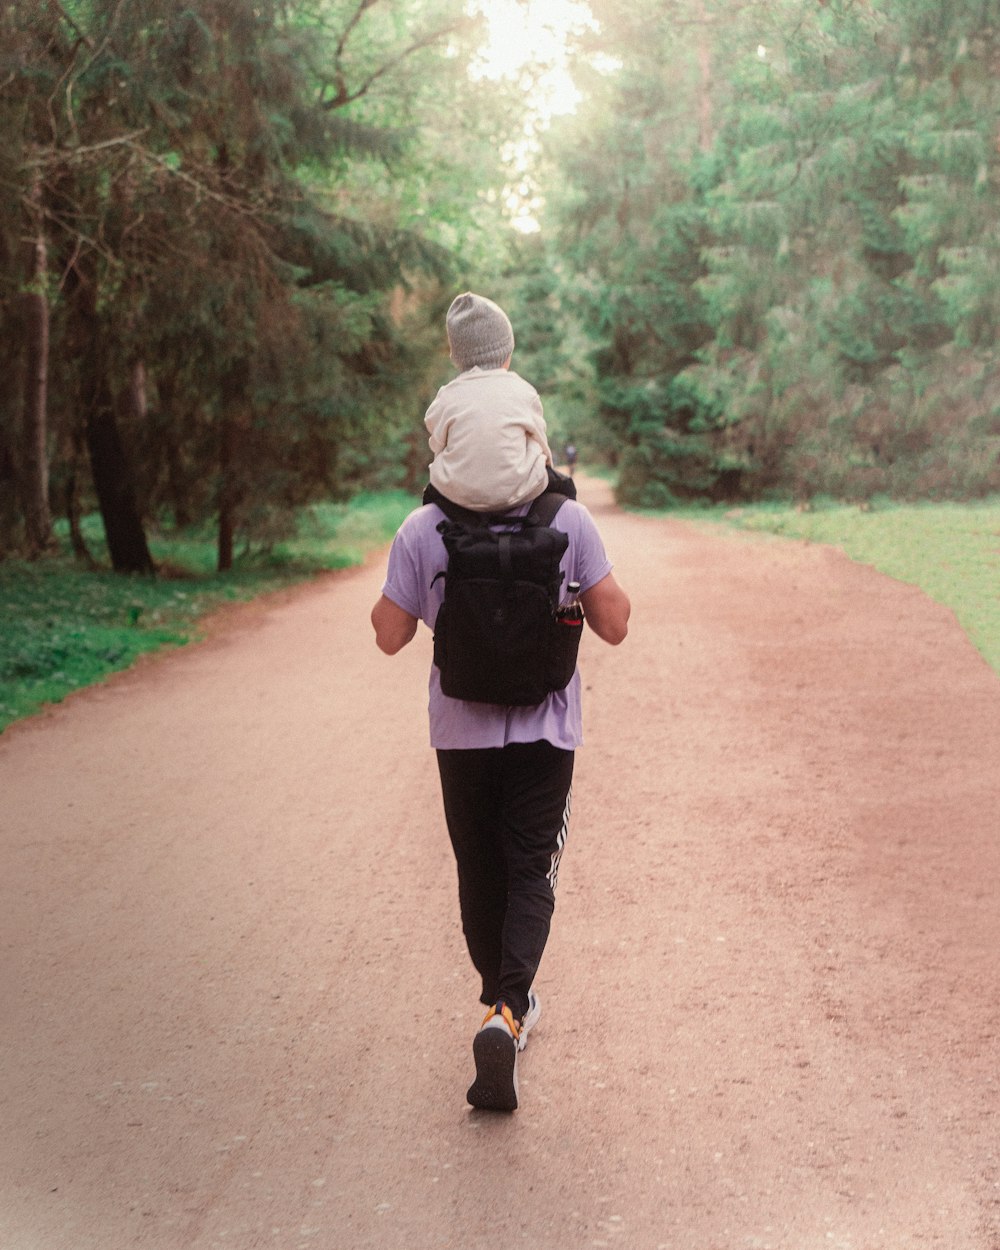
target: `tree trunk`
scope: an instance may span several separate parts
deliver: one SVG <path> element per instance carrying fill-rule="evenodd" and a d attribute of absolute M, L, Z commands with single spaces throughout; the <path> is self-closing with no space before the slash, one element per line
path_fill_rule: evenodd
<path fill-rule="evenodd" d="M 137 507 L 133 476 L 116 417 L 112 393 L 107 374 L 106 354 L 93 283 L 74 270 L 73 277 L 75 311 L 81 356 L 81 395 L 85 426 L 85 441 L 112 566 L 116 572 L 149 574 L 156 572 Z"/>
<path fill-rule="evenodd" d="M 131 470 L 120 433 L 107 380 L 102 372 L 93 378 L 87 406 L 86 440 L 93 480 L 101 513 L 113 569 L 122 573 L 153 573 L 155 569 L 137 507 Z"/>
<path fill-rule="evenodd" d="M 17 549 L 21 517 L 19 508 L 16 503 L 18 495 L 18 474 L 12 447 L 4 436 L 5 432 L 0 423 L 0 562 Z"/>
<path fill-rule="evenodd" d="M 159 423 L 161 431 L 159 443 L 166 468 L 166 490 L 175 528 L 183 529 L 191 524 L 192 517 L 178 441 L 181 424 L 177 415 L 177 389 L 173 377 L 165 376 L 157 378 L 157 388 L 159 399 Z"/>
<path fill-rule="evenodd" d="M 79 484 L 80 464 L 85 452 L 85 440 L 83 428 L 76 421 L 71 439 L 68 460 L 68 470 L 64 486 L 63 507 L 69 528 L 71 547 L 75 557 L 90 567 L 96 567 L 96 563 L 87 546 L 82 530 Z"/>
<path fill-rule="evenodd" d="M 234 550 L 236 499 L 236 490 L 234 476 L 234 466 L 236 442 L 236 424 L 232 414 L 226 413 L 223 417 L 220 435 L 220 486 L 218 506 L 218 531 L 217 568 L 220 573 L 232 569 Z"/>
<path fill-rule="evenodd" d="M 148 414 L 147 381 L 146 369 L 143 361 L 139 360 L 134 362 L 130 371 L 126 401 L 128 418 L 141 427 L 145 422 Z"/>
<path fill-rule="evenodd" d="M 173 439 L 169 439 L 166 446 L 167 474 L 168 489 L 175 528 L 182 530 L 192 525 L 192 514 L 187 501 L 187 493 L 179 448 Z"/>
<path fill-rule="evenodd" d="M 239 369 L 234 367 L 222 381 L 222 415 L 219 450 L 218 549 L 217 567 L 220 572 L 231 570 L 233 560 L 237 509 L 241 496 L 239 466 L 240 430 L 246 415 L 246 395 L 245 380 Z"/>
<path fill-rule="evenodd" d="M 47 396 L 48 384 L 50 318 L 47 293 L 48 253 L 42 218 L 40 183 L 36 183 L 31 199 L 32 235 L 28 265 L 29 276 L 28 289 L 22 297 L 24 316 L 26 355 L 22 431 L 22 494 L 26 535 L 30 554 L 36 556 L 53 544 L 49 491 Z"/>

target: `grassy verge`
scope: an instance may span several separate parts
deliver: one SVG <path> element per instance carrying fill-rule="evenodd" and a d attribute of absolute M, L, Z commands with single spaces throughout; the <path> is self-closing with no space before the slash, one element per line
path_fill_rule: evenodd
<path fill-rule="evenodd" d="M 179 646 L 199 637 L 199 619 L 222 604 L 246 599 L 305 580 L 319 572 L 360 563 L 367 552 L 387 541 L 415 501 L 402 493 L 361 496 L 347 505 L 321 505 L 307 510 L 300 516 L 295 536 L 264 553 L 241 555 L 231 573 L 213 573 L 215 550 L 211 534 L 150 538 L 155 561 L 171 571 L 167 577 L 135 578 L 81 568 L 66 551 L 36 563 L 0 561 L 0 729 L 73 691 L 99 681 L 111 673 L 128 667 L 140 654 L 167 646 Z M 87 543 L 98 559 L 104 558 L 100 521 L 93 517 L 86 528 Z"/>
<path fill-rule="evenodd" d="M 685 513 L 693 519 L 709 518 L 747 529 L 837 546 L 854 560 L 865 563 L 894 578 L 921 587 L 933 600 L 952 609 L 971 640 L 993 669 L 1000 674 L 1000 500 L 962 504 L 875 505 L 870 511 L 851 506 L 819 505 L 812 512 L 765 505 L 720 511 Z"/>

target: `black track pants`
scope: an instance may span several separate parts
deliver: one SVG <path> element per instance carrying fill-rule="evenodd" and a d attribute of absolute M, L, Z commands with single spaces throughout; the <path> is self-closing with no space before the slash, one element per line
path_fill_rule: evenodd
<path fill-rule="evenodd" d="M 472 961 L 482 979 L 482 1002 L 490 1006 L 502 997 L 518 1020 L 527 1011 L 529 990 L 541 960 L 550 930 L 558 868 L 568 826 L 574 754 L 541 741 L 495 749 L 437 751 L 445 814 L 457 864 L 462 925 Z"/>

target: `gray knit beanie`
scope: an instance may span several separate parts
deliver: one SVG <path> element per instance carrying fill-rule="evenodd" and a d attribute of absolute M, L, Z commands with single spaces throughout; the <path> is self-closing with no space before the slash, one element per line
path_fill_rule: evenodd
<path fill-rule="evenodd" d="M 456 296 L 447 313 L 446 323 L 451 359 L 461 372 L 477 366 L 486 369 L 501 368 L 514 350 L 515 341 L 512 326 L 507 316 L 497 304 L 485 297 L 468 292 Z"/>

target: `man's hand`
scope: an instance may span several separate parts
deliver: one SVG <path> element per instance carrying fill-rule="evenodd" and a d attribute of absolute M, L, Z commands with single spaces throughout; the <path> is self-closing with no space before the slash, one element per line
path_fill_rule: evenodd
<path fill-rule="evenodd" d="M 383 594 L 371 611 L 371 619 L 376 635 L 376 644 L 386 655 L 394 655 L 413 639 L 418 625 L 418 619 L 405 611 Z"/>

